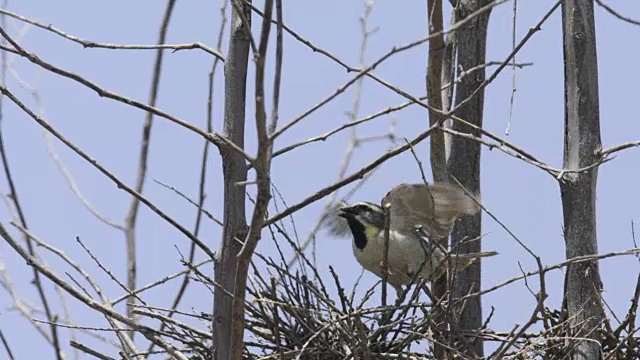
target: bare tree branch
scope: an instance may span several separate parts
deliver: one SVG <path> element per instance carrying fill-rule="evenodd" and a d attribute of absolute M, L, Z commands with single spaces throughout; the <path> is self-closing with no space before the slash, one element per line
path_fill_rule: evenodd
<path fill-rule="evenodd" d="M 621 20 L 629 23 L 635 25 L 640 25 L 640 21 L 627 17 L 614 10 L 614 9 L 606 4 L 601 0 L 596 0 L 594 1 L 612 15 Z"/>
<path fill-rule="evenodd" d="M 237 145 L 224 137 L 214 133 L 208 133 L 191 124 L 168 113 L 156 108 L 120 95 L 100 87 L 92 82 L 76 74 L 53 65 L 42 60 L 33 54 L 28 52 L 12 39 L 4 29 L 0 26 L 0 33 L 14 48 L 12 49 L 0 44 L 0 49 L 11 52 L 24 57 L 33 63 L 47 70 L 75 81 L 85 86 L 98 93 L 99 96 L 109 98 L 140 109 L 166 119 L 197 134 L 210 141 L 218 147 L 222 147 L 230 149 L 237 152 L 244 157 L 247 161 L 251 162 L 254 160 Z"/>
<path fill-rule="evenodd" d="M 82 158 L 89 163 L 116 184 L 119 188 L 136 197 L 151 210 L 177 229 L 188 238 L 199 246 L 212 260 L 215 256 L 206 244 L 192 234 L 185 228 L 158 208 L 142 195 L 136 192 L 95 160 L 62 135 L 47 122 L 43 119 L 39 117 L 23 103 L 12 93 L 5 86 L 0 86 L 0 92 L 6 96 L 23 111 L 30 117 L 46 130 L 67 146 Z"/>
<path fill-rule="evenodd" d="M 6 6 L 4 8 L 0 8 L 0 14 L 6 15 L 51 32 L 81 45 L 86 48 L 122 49 L 127 50 L 146 50 L 169 49 L 176 51 L 181 50 L 200 49 L 212 55 L 222 62 L 224 58 L 220 51 L 212 49 L 204 44 L 200 43 L 184 44 L 164 44 L 164 42 L 156 45 L 134 45 L 112 44 L 101 43 L 83 39 L 80 38 L 67 33 L 51 25 L 46 25 L 39 22 L 9 11 Z"/>
<path fill-rule="evenodd" d="M 83 352 L 93 357 L 103 360 L 115 360 L 115 359 L 99 352 L 91 348 L 76 341 L 70 341 L 70 346 Z"/>
<path fill-rule="evenodd" d="M 199 237 L 202 221 L 202 216 L 205 212 L 203 208 L 206 196 L 207 176 L 207 168 L 211 143 L 205 139 L 203 146 L 202 158 L 200 166 L 200 170 L 198 192 L 198 202 L 194 204 L 198 210 L 195 221 L 194 230 L 194 236 Z M 214 80 L 217 68 L 222 59 L 217 57 L 213 62 L 208 77 L 207 119 L 207 133 L 213 133 Z M 188 267 L 183 273 L 184 275 L 179 288 L 177 291 L 171 307 L 174 311 L 177 309 L 185 294 L 190 281 L 191 269 Z M 227 10 L 228 0 L 224 0 L 220 10 L 221 20 L 218 32 L 216 51 L 220 54 L 225 29 L 227 21 L 226 10 Z M 197 247 L 195 243 L 192 243 L 189 249 L 189 253 L 186 261 L 190 264 L 194 262 Z M 156 344 L 151 344 L 146 352 L 151 352 Z M 159 330 L 164 330 L 165 325 L 164 323 L 160 326 Z M 175 312 L 171 311 L 167 316 L 172 317 Z M 200 266 L 201 263 L 192 265 L 196 267 Z M 211 260 L 205 262 L 210 262 Z"/>
<path fill-rule="evenodd" d="M 2 124 L 4 119 L 4 96 L 0 95 L 0 155 L 5 177 L 9 187 L 10 193 L 9 197 L 14 206 L 21 224 L 24 228 L 28 228 L 26 217 L 19 196 L 18 192 L 9 163 L 9 159 L 5 145 L 4 133 Z M 33 269 L 33 284 L 36 288 L 37 293 L 48 320 L 54 322 L 57 316 L 53 312 L 50 307 L 39 273 Z M 63 356 L 57 329 L 54 323 L 50 327 L 51 339 L 56 359 L 63 360 Z M 8 58 L 6 52 L 2 51 L 1 59 L 2 63 L 2 68 L 0 72 L 0 82 L 1 86 L 5 86 L 6 82 L 6 75 L 8 71 Z M 24 240 L 31 256 L 37 256 L 31 240 L 25 236 Z M 6 20 L 5 16 L 0 16 L 0 30 L 6 27 Z M 6 0 L 3 4 L 4 7 L 9 6 Z M 2 39 L 3 45 L 9 39 Z"/>
<path fill-rule="evenodd" d="M 322 228 L 339 237 L 349 231 L 329 222 L 338 200 L 349 199 L 384 170 L 380 165 L 410 150 L 425 183 L 427 179 L 416 145 L 433 134 L 432 167 L 436 181 L 456 181 L 440 171 L 443 163 L 465 162 L 459 185 L 475 196 L 480 185 L 475 172 L 480 148 L 494 149 L 554 176 L 563 190 L 596 173 L 600 165 L 615 159 L 618 152 L 640 146 L 637 139 L 607 148 L 578 146 L 579 161 L 558 167 L 543 156 L 482 128 L 483 92 L 508 68 L 513 72 L 531 64 L 514 62 L 562 2 L 554 1 L 519 40 L 513 23 L 510 52 L 495 61 L 484 61 L 483 28 L 492 9 L 507 0 L 449 0 L 454 9 L 450 23 L 444 28 L 441 0 L 426 0 L 430 31 L 383 51 L 372 61 L 366 61 L 367 41 L 378 28 L 369 29 L 374 0 L 364 0 L 364 14 L 359 17 L 362 39 L 357 60 L 351 65 L 329 47 L 322 48 L 290 28 L 284 21 L 282 0 L 253 3 L 249 0 L 235 0 L 231 6 L 222 5 L 221 29 L 227 29 L 225 12 L 231 7 L 230 38 L 219 31 L 217 49 L 201 43 L 167 44 L 164 35 L 174 1 L 169 0 L 157 45 L 115 44 L 84 39 L 52 25 L 9 11 L 8 0 L 0 0 L 0 47 L 3 72 L 0 77 L 0 123 L 5 109 L 5 126 L 0 128 L 0 155 L 5 155 L 5 172 L 15 167 L 15 180 L 22 181 L 25 163 L 14 163 L 13 138 L 3 131 L 15 129 L 7 121 L 9 115 L 34 119 L 21 125 L 45 132 L 48 146 L 59 139 L 87 171 L 86 162 L 99 171 L 98 176 L 126 192 L 129 228 L 138 232 L 138 247 L 143 223 L 137 216 L 141 202 L 191 240 L 186 251 L 174 245 L 181 269 L 158 272 L 142 286 L 135 286 L 135 270 L 126 275 L 110 268 L 108 255 L 77 239 L 107 285 L 80 266 L 85 264 L 66 243 L 47 244 L 23 224 L 19 215 L 27 206 L 20 181 L 13 184 L 21 194 L 19 202 L 8 179 L 3 199 L 16 231 L 0 225 L 0 234 L 10 249 L 7 265 L 0 260 L 0 289 L 9 300 L 7 312 L 13 312 L 45 346 L 55 350 L 54 341 L 68 354 L 103 359 L 190 358 L 217 359 L 308 359 L 339 360 L 475 358 L 483 353 L 482 342 L 493 350 L 486 359 L 568 359 L 585 348 L 598 347 L 604 359 L 640 358 L 636 315 L 640 294 L 640 280 L 630 292 L 631 305 L 626 310 L 607 303 L 595 281 L 582 289 L 584 298 L 595 299 L 590 306 L 554 309 L 546 300 L 548 294 L 557 298 L 562 287 L 548 288 L 550 279 L 564 270 L 574 279 L 591 280 L 593 266 L 601 260 L 625 255 L 640 256 L 638 248 L 601 255 L 591 250 L 550 266 L 488 207 L 492 199 L 478 206 L 535 260 L 534 268 L 508 258 L 502 277 L 488 284 L 472 283 L 467 290 L 454 293 L 455 270 L 443 282 L 443 292 L 422 285 L 409 288 L 390 303 L 385 279 L 365 289 L 350 270 L 330 267 L 327 279 L 316 258 Z M 146 118 L 136 180 L 127 185 L 82 146 L 53 127 L 42 106 L 38 92 L 18 64 L 71 86 L 127 111 L 143 110 Z M 50 63 L 40 45 L 26 51 L 21 41 L 28 28 L 75 51 L 74 46 L 135 51 L 156 50 L 157 57 L 148 99 L 140 102 L 109 90 L 69 70 L 67 60 L 59 66 Z M 158 117 L 187 130 L 193 141 L 204 141 L 202 152 L 185 157 L 199 165 L 199 183 L 194 190 L 155 181 L 195 208 L 195 226 L 189 231 L 143 195 L 152 124 Z M 198 49 L 212 55 L 207 94 L 193 95 L 207 97 L 206 122 L 179 118 L 157 107 L 158 81 L 161 76 L 164 50 Z M 342 140 L 347 148 L 337 178 L 289 203 L 286 199 L 298 191 L 280 191 L 272 180 L 271 159 L 310 144 L 319 151 Z M 307 55 L 336 64 L 334 70 L 347 70 L 346 80 L 299 111 L 283 121 L 280 114 L 290 114 L 288 80 L 289 65 L 308 60 L 283 50 L 284 44 L 309 50 Z M 486 294 L 511 296 L 514 286 L 528 290 L 535 299 L 530 308 L 522 308 L 525 320 L 499 332 L 493 322 L 498 306 L 483 316 L 476 306 Z M 382 78 L 378 71 L 389 73 L 391 62 L 410 49 L 429 47 L 427 97 L 407 84 Z M 26 284 L 11 283 L 13 260 L 24 260 L 41 279 L 50 278 L 57 293 L 47 299 L 52 309 L 61 309 L 60 317 L 49 318 L 36 292 L 18 292 Z M 312 134 L 302 121 L 321 110 L 333 113 L 347 90 L 354 95 L 343 124 Z M 423 133 L 396 135 L 395 123 L 412 117 L 399 112 L 415 105 L 429 114 L 430 123 Z M 67 169 L 53 150 L 51 155 L 85 209 L 100 221 L 120 228 L 81 195 L 71 175 L 83 169 Z M 366 96 L 368 84 L 405 99 L 403 103 L 377 105 Z M 221 153 L 223 182 L 211 183 L 211 145 Z M 15 359 L 23 350 L 4 326 L 2 352 Z M 488 235 L 460 237 L 451 250 L 479 247 Z M 301 230 L 297 223 L 305 207 L 304 216 L 321 209 L 316 223 Z M 294 133 L 278 136 L 296 126 L 306 135 L 273 151 L 274 142 L 294 138 Z M 199 299 L 188 299 L 190 287 L 213 300 L 213 306 L 199 307 Z M 214 124 L 217 102 L 224 97 L 224 123 Z M 368 131 L 385 125 L 368 122 L 388 115 L 389 130 L 382 133 Z M 202 231 L 222 224 L 222 239 L 211 239 Z M 218 68 L 225 61 L 224 90 L 217 94 Z M 252 109 L 250 128 L 255 118 L 257 136 L 246 130 L 245 110 Z M 576 81 L 580 100 L 594 93 Z M 463 219 L 456 226 L 472 231 L 474 219 Z M 578 80 L 589 79 L 593 70 L 574 73 Z M 578 106 L 581 121 L 595 116 Z M 221 44 L 229 39 L 228 59 L 223 58 Z M 586 62 L 596 43 L 579 58 L 577 63 Z M 586 316 L 592 311 L 603 314 L 600 322 Z M 575 191 L 585 202 L 594 192 Z M 219 243 L 221 251 L 214 254 L 206 245 Z M 93 324 L 94 317 L 83 317 L 87 311 L 107 324 Z M 121 51 L 101 51 L 111 57 L 126 55 Z M 81 342 L 83 334 L 104 345 Z M 258 16 L 260 24 L 251 28 L 251 16 Z M 327 203 L 319 207 L 307 206 L 321 199 Z M 584 12 L 576 11 L 574 19 L 585 20 Z M 263 234 L 271 235 L 262 253 Z M 201 267 L 214 264 L 213 276 Z M 222 207 L 221 221 L 211 215 Z M 71 307 L 76 299 L 89 307 Z M 255 89 L 246 103 L 247 86 Z M 209 199 L 209 190 L 224 197 Z M 28 100 L 16 96 L 26 89 Z M 255 72 L 247 69 L 250 61 L 256 65 Z M 50 328 L 61 333 L 56 341 Z M 453 138 L 454 151 L 446 151 Z M 613 327 L 605 311 L 612 312 Z M 3 105 L 7 99 L 17 107 Z"/>
<path fill-rule="evenodd" d="M 0 331 L 0 339 L 7 354 L 9 360 L 15 360 L 15 358 L 12 352 L 8 342 L 5 337 L 1 329 Z"/>
<path fill-rule="evenodd" d="M 414 146 L 429 137 L 436 127 L 432 127 L 417 136 L 406 144 L 392 149 L 351 175 L 333 184 L 318 191 L 296 204 L 295 204 L 266 220 L 264 226 L 272 224 L 292 214 L 314 202 L 315 202 L 350 183 L 360 179 L 383 163 L 410 149 L 411 146 Z"/>
<path fill-rule="evenodd" d="M 137 197 L 132 197 L 128 212 L 125 218 L 125 233 L 127 268 L 127 286 L 130 291 L 136 289 L 137 267 L 136 234 L 136 225 L 140 201 Z M 146 178 L 153 120 L 153 113 L 147 112 L 145 116 L 140 144 L 137 172 L 134 190 L 137 193 L 142 194 L 144 185 Z M 156 56 L 153 70 L 148 105 L 155 108 L 157 100 L 164 53 L 162 49 L 156 50 Z M 169 23 L 175 4 L 175 0 L 168 0 L 163 18 L 160 27 L 157 44 L 164 44 L 167 35 Z M 127 301 L 127 312 L 128 316 L 133 316 L 133 311 L 135 303 L 135 297 L 130 297 Z M 131 333 L 132 338 L 134 333 Z"/>
<path fill-rule="evenodd" d="M 146 326 L 137 323 L 128 317 L 117 312 L 106 305 L 99 302 L 86 295 L 69 284 L 60 278 L 46 266 L 32 256 L 13 239 L 6 230 L 0 223 L 0 235 L 10 247 L 12 247 L 29 265 L 33 267 L 40 273 L 59 286 L 72 296 L 93 309 L 103 314 L 108 317 L 121 322 L 140 332 L 150 341 L 157 342 L 161 347 L 180 360 L 188 360 L 185 356 L 175 349 L 170 343 L 158 336 L 154 330 Z"/>

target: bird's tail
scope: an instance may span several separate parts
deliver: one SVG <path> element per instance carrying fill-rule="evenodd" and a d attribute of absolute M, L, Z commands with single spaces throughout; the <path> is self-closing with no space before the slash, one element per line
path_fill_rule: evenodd
<path fill-rule="evenodd" d="M 471 197 L 466 194 L 460 187 L 445 183 L 435 183 L 429 186 L 430 193 L 432 197 L 435 216 L 433 218 L 433 228 L 431 234 L 438 238 L 443 237 L 447 237 L 451 231 L 455 220 L 461 216 L 476 214 L 480 210 L 479 199 L 478 195 Z"/>
<path fill-rule="evenodd" d="M 494 251 L 490 251 L 488 252 L 471 253 L 465 254 L 454 254 L 450 255 L 454 258 L 463 259 L 475 259 L 484 257 L 488 257 L 498 255 L 498 252 Z"/>
<path fill-rule="evenodd" d="M 480 199 L 479 194 L 472 194 L 473 198 L 467 195 L 462 189 L 457 186 L 446 183 L 435 183 L 429 186 L 429 189 L 433 198 L 435 210 L 436 214 L 443 217 L 457 217 L 461 215 L 472 215 L 476 213 L 480 210 Z"/>
<path fill-rule="evenodd" d="M 494 251 L 488 252 L 473 253 L 463 254 L 448 254 L 448 263 L 449 269 L 454 269 L 457 271 L 461 271 L 467 268 L 477 260 L 484 257 L 488 257 L 497 255 L 498 253 Z"/>

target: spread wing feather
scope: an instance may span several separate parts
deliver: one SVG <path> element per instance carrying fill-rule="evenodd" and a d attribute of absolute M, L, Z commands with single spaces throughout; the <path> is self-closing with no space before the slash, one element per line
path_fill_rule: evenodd
<path fill-rule="evenodd" d="M 479 209 L 478 204 L 461 189 L 456 186 L 444 183 L 438 183 L 428 186 L 421 184 L 400 184 L 387 193 L 382 201 L 382 207 L 390 205 L 390 220 L 391 228 L 402 231 L 411 231 L 416 227 L 420 227 L 431 238 L 440 238 L 448 236 L 456 219 L 461 216 L 476 213 Z"/>

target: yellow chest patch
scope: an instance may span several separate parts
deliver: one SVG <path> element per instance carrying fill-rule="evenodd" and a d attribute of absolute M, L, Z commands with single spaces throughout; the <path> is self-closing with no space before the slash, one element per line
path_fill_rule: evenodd
<path fill-rule="evenodd" d="M 380 230 L 372 226 L 367 226 L 365 229 L 365 234 L 368 240 L 369 239 L 375 239 L 377 236 Z"/>

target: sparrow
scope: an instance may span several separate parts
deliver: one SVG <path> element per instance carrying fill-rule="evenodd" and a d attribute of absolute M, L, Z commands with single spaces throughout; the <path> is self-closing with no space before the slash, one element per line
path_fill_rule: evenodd
<path fill-rule="evenodd" d="M 420 280 L 435 281 L 449 269 L 461 272 L 479 258 L 497 255 L 494 251 L 469 254 L 458 254 L 450 252 L 436 241 L 448 237 L 457 218 L 477 213 L 480 208 L 479 204 L 459 187 L 445 183 L 436 183 L 431 185 L 419 184 L 401 184 L 395 187 L 384 196 L 380 205 L 368 202 L 357 202 L 350 204 L 342 204 L 337 210 L 337 216 L 331 227 L 334 234 L 339 235 L 345 232 L 344 221 L 353 238 L 352 247 L 355 258 L 363 268 L 382 278 L 386 272 L 388 282 L 401 295 L 404 286 Z M 387 222 L 389 227 L 388 252 L 386 267 L 384 263 L 385 241 L 385 229 Z"/>

